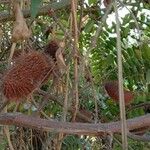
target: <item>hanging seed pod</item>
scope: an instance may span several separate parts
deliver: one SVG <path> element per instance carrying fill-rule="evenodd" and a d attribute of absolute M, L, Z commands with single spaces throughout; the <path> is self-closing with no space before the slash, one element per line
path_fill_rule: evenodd
<path fill-rule="evenodd" d="M 118 81 L 108 81 L 110 82 L 106 82 L 105 85 L 105 89 L 110 97 L 111 98 L 116 102 L 119 103 L 119 94 Z M 130 104 L 133 99 L 134 99 L 134 95 L 133 92 L 129 91 L 124 89 L 124 95 L 125 105 L 126 105 Z"/>
<path fill-rule="evenodd" d="M 12 67 L 6 74 L 4 77 L 3 86 L 3 95 L 5 96 L 7 100 L 12 101 L 19 101 L 22 99 L 27 97 L 38 87 L 49 77 L 52 72 L 52 69 L 54 64 L 52 60 L 50 59 L 45 55 L 39 52 L 30 52 L 32 53 L 25 54 L 19 57 L 16 62 Z"/>
<path fill-rule="evenodd" d="M 13 2 L 14 8 L 15 19 L 12 35 L 12 41 L 16 43 L 16 42 L 25 40 L 29 38 L 31 34 L 31 31 L 29 30 L 25 20 L 23 16 L 23 14 L 20 7 L 18 2 Z"/>

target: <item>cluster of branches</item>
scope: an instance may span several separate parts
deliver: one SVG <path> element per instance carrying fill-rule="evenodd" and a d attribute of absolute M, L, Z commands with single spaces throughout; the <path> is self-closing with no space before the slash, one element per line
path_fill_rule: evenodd
<path fill-rule="evenodd" d="M 107 123 L 95 123 L 84 115 L 79 112 L 78 112 L 76 116 L 89 123 L 82 123 L 68 122 L 58 121 L 50 119 L 49 120 L 45 119 L 42 119 L 38 117 L 25 115 L 21 113 L 5 113 L 0 115 L 0 124 L 3 125 L 14 125 L 22 127 L 26 127 L 43 131 L 47 131 L 57 133 L 58 132 L 69 134 L 85 135 L 100 136 L 104 134 L 110 134 L 121 133 L 121 122 L 119 121 Z M 129 131 L 131 131 L 136 129 L 145 128 L 149 128 L 150 126 L 150 114 L 149 114 L 127 120 L 128 136 L 131 138 L 142 141 L 150 141 L 150 137 L 145 135 L 146 136 L 141 136 L 135 135 Z M 40 90 L 40 94 L 41 94 L 48 99 L 49 99 L 56 102 L 60 105 L 63 106 L 63 104 L 62 99 L 54 96 L 48 93 L 41 91 Z M 69 110 L 72 114 L 74 112 L 72 108 L 69 108 Z"/>

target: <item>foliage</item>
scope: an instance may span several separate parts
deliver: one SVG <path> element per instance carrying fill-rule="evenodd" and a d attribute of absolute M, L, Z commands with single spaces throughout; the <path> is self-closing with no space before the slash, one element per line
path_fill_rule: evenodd
<path fill-rule="evenodd" d="M 102 1 L 94 0 L 89 0 L 85 1 L 81 0 L 78 3 L 77 15 L 79 38 L 79 60 L 78 64 L 79 76 L 79 98 L 80 102 L 79 106 L 79 110 L 85 110 L 91 113 L 93 118 L 95 118 L 95 99 L 97 100 L 98 108 L 98 120 L 102 122 L 107 122 L 119 120 L 119 107 L 107 94 L 104 89 L 103 84 L 105 81 L 112 80 L 116 80 L 118 75 L 117 60 L 116 37 L 116 26 L 114 14 L 114 10 L 112 9 L 107 18 L 106 22 L 102 22 L 101 18 L 103 17 L 107 9 L 104 5 Z M 135 97 L 134 100 L 130 106 L 126 108 L 127 118 L 131 118 L 142 115 L 149 112 L 149 108 L 144 107 L 135 109 L 129 109 L 138 104 L 144 103 L 149 101 L 150 83 L 150 23 L 150 4 L 143 0 L 124 0 L 123 4 L 118 2 L 119 11 L 121 26 L 121 42 L 123 66 L 124 86 L 135 93 Z M 32 20 L 29 18 L 26 19 L 29 24 L 34 20 L 31 27 L 32 33 L 32 37 L 24 43 L 17 43 L 16 49 L 23 49 L 21 50 L 32 49 L 37 50 L 42 52 L 46 44 L 52 39 L 62 40 L 65 44 L 65 48 L 63 52 L 66 65 L 70 67 L 69 80 L 66 73 L 62 74 L 60 83 L 57 79 L 49 79 L 49 81 L 41 87 L 41 89 L 50 93 L 59 98 L 65 99 L 67 89 L 69 89 L 68 96 L 68 106 L 71 107 L 73 102 L 74 96 L 73 85 L 74 87 L 74 70 L 73 43 L 71 40 L 71 36 L 73 36 L 73 26 L 71 20 L 69 0 L 60 0 L 60 6 L 56 0 L 51 1 L 43 0 L 31 0 L 31 7 L 25 9 L 30 9 Z M 64 135 L 62 145 L 62 149 L 70 150 L 83 149 L 96 149 L 100 148 L 103 149 L 106 143 L 103 138 L 97 137 Z M 7 61 L 9 56 L 11 44 L 12 21 L 7 21 L 5 22 L 1 22 L 1 28 L 3 32 L 2 38 L 0 38 L 0 73 L 4 75 L 7 68 Z M 10 130 L 12 138 L 17 134 L 20 135 L 28 136 L 32 134 L 31 139 L 36 138 L 45 138 L 44 145 L 53 147 L 57 134 L 44 133 L 44 134 L 35 133 L 28 129 L 21 129 L 20 133 L 16 128 Z M 53 101 L 49 101 L 43 109 L 43 111 L 49 118 L 53 118 L 61 121 L 63 117 L 63 107 L 58 103 Z M 128 139 L 130 149 L 142 150 L 150 148 L 149 143 L 140 142 L 135 140 Z M 31 102 L 26 102 L 20 104 L 19 111 L 28 114 L 32 114 L 37 109 Z M 50 11 L 45 15 L 38 16 L 39 8 L 50 4 L 53 7 L 55 11 Z M 0 11 L 8 12 L 10 8 L 8 4 L 0 4 Z M 34 99 L 37 105 L 43 100 L 43 96 L 34 94 Z M 96 39 L 96 44 L 93 46 L 93 41 L 96 33 L 100 26 L 104 26 Z M 113 143 L 113 148 L 117 150 L 121 150 L 121 145 L 114 139 Z M 4 138 L 0 144 L 0 149 L 4 149 L 7 140 Z M 23 145 L 35 146 L 37 144 L 24 140 Z M 12 112 L 16 104 L 12 103 L 7 109 Z M 71 121 L 72 116 L 71 113 L 67 112 L 67 121 Z M 114 137 L 121 142 L 119 137 L 115 135 Z M 13 140 L 14 144 L 19 139 Z M 66 86 L 67 79 L 69 83 L 67 87 Z M 47 140 L 52 141 L 52 142 L 48 144 Z M 127 12 L 126 14 L 122 15 L 123 12 Z M 45 118 L 42 114 L 41 117 Z"/>

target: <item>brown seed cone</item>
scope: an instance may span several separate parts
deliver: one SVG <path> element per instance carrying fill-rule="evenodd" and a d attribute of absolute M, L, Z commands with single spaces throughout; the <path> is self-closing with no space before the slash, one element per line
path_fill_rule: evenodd
<path fill-rule="evenodd" d="M 56 60 L 56 56 L 55 56 L 57 49 L 58 51 L 59 46 L 57 41 L 55 40 L 51 40 L 46 46 L 44 51 L 45 53 L 46 54 L 50 56 L 55 60 Z"/>
<path fill-rule="evenodd" d="M 50 71 L 53 65 L 53 64 L 52 60 L 48 59 L 45 55 L 39 52 L 30 52 L 32 53 L 25 54 L 19 57 L 16 62 L 12 67 L 6 74 L 4 77 L 3 86 L 2 85 L 3 90 L 3 94 L 8 100 L 13 101 L 19 101 L 24 98 L 28 97 L 41 83 L 45 81 L 45 77 L 48 77 L 50 74 L 49 69 Z"/>

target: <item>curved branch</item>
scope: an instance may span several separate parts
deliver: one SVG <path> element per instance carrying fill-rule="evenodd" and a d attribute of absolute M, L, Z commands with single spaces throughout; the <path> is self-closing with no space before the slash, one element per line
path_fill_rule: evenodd
<path fill-rule="evenodd" d="M 150 107 L 150 102 L 143 102 L 145 103 L 140 103 L 130 107 L 127 109 L 127 112 L 131 111 L 135 109 L 143 108 L 147 107 L 145 108 Z"/>
<path fill-rule="evenodd" d="M 129 138 L 139 141 L 146 142 L 150 142 L 150 136 L 149 135 L 145 135 L 141 136 L 133 134 L 129 132 L 128 135 Z"/>
<path fill-rule="evenodd" d="M 14 125 L 24 127 L 26 127 L 39 130 L 54 132 L 60 132 L 69 134 L 90 135 L 99 135 L 102 133 L 121 133 L 121 125 L 120 121 L 108 123 L 99 123 L 95 124 L 85 123 L 79 123 L 61 122 L 53 120 L 49 120 L 33 117 L 35 116 L 29 116 L 19 113 L 5 113 L 0 115 L 0 124 L 3 125 Z M 150 126 L 150 114 L 148 114 L 146 115 L 127 120 L 127 124 L 128 130 L 132 130 L 138 128 L 146 126 Z"/>
<path fill-rule="evenodd" d="M 38 13 L 37 16 L 44 15 L 46 15 L 51 9 L 56 10 L 57 10 L 69 5 L 70 4 L 70 0 L 61 0 L 58 4 L 58 2 L 51 3 L 48 5 L 44 6 L 41 8 L 40 8 Z M 9 12 L 1 12 L 0 15 L 0 22 L 10 21 L 15 19 L 15 18 L 14 14 L 12 14 Z M 27 18 L 31 16 L 31 14 L 30 10 L 23 10 L 24 17 Z"/>

